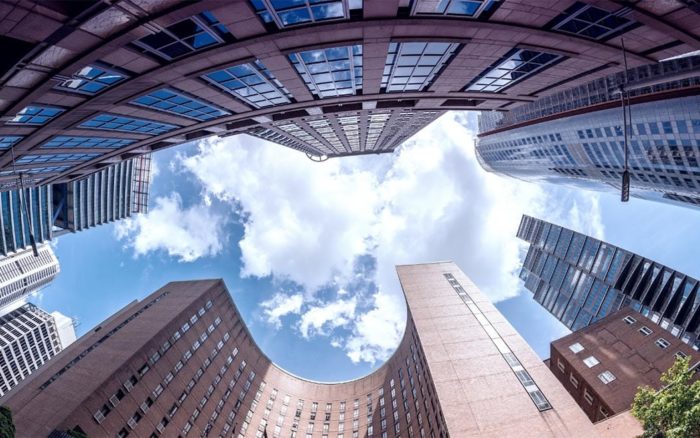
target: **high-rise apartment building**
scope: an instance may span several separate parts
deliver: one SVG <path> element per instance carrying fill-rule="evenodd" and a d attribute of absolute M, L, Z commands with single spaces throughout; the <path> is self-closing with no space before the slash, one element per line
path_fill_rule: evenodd
<path fill-rule="evenodd" d="M 0 317 L 0 396 L 4 395 L 61 351 L 69 346 L 75 339 L 75 334 L 72 322 L 69 318 L 57 312 L 50 314 L 31 304 L 24 305 Z"/>
<path fill-rule="evenodd" d="M 43 438 L 56 431 L 79 430 L 90 436 L 296 437 L 337 438 L 420 436 L 425 437 L 497 436 L 502 437 L 597 437 L 598 431 L 543 363 L 489 301 L 452 262 L 397 267 L 406 299 L 408 318 L 404 336 L 394 355 L 379 369 L 365 377 L 350 382 L 327 384 L 310 381 L 290 374 L 273 364 L 256 345 L 240 316 L 222 280 L 208 280 L 170 283 L 139 302 L 134 301 L 84 336 L 0 400 L 0 404 L 11 408 L 19 437 Z"/>
<path fill-rule="evenodd" d="M 624 3 L 565 0 L 543 5 L 537 0 L 442 0 L 304 0 L 294 1 L 246 0 L 186 2 L 155 0 L 135 5 L 131 0 L 67 2 L 30 1 L 0 5 L 0 45 L 7 48 L 0 66 L 0 145 L 11 152 L 0 156 L 0 171 L 9 172 L 12 166 L 28 172 L 33 184 L 72 181 L 121 160 L 208 136 L 250 133 L 305 152 L 314 160 L 346 155 L 388 152 L 446 110 L 509 110 L 547 95 L 621 70 L 620 37 L 625 37 L 628 63 L 633 68 L 698 49 L 697 15 L 681 1 Z M 11 173 L 1 173 L 0 184 L 13 178 Z"/>
<path fill-rule="evenodd" d="M 552 372 L 583 409 L 592 421 L 597 422 L 630 409 L 639 386 L 648 386 L 661 390 L 660 376 L 672 366 L 677 357 L 690 357 L 690 366 L 700 363 L 700 353 L 660 328 L 653 322 L 630 307 L 626 307 L 592 324 L 551 343 L 550 367 Z"/>
<path fill-rule="evenodd" d="M 526 288 L 535 294 L 533 298 L 571 330 L 577 331 L 622 308 L 630 307 L 648 317 L 657 325 L 668 331 L 668 335 L 677 337 L 696 348 L 700 345 L 700 294 L 698 280 L 639 255 L 583 234 L 528 216 L 523 216 L 516 235 L 530 244 L 520 275 Z"/>
<path fill-rule="evenodd" d="M 104 168 L 83 178 L 69 182 L 55 183 L 22 189 L 14 189 L 0 193 L 0 224 L 2 228 L 0 235 L 0 255 L 6 256 L 30 247 L 30 228 L 36 243 L 42 243 L 62 234 L 79 231 L 128 217 L 135 213 L 147 212 L 150 178 L 151 158 L 149 153 Z M 21 192 L 25 196 L 20 199 Z"/>
<path fill-rule="evenodd" d="M 58 261 L 49 245 L 45 244 L 38 247 L 38 257 L 34 256 L 32 249 L 27 249 L 0 260 L 0 313 L 5 308 L 39 290 L 50 283 L 58 274 L 60 270 Z"/>
<path fill-rule="evenodd" d="M 625 164 L 625 139 L 628 146 L 628 168 L 631 180 L 631 194 L 643 198 L 700 207 L 700 123 L 700 56 L 691 56 L 640 67 L 593 81 L 568 90 L 561 91 L 520 106 L 506 113 L 482 112 L 477 152 L 484 169 L 526 180 L 541 180 L 603 190 L 620 190 Z M 621 104 L 621 88 L 629 93 L 630 121 L 626 137 Z"/>

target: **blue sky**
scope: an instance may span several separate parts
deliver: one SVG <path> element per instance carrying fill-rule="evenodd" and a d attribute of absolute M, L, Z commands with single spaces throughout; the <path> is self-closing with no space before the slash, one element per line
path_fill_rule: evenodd
<path fill-rule="evenodd" d="M 485 172 L 475 161 L 473 147 L 474 114 L 448 114 L 429 126 L 392 155 L 354 157 L 314 164 L 298 152 L 245 136 L 179 146 L 156 154 L 149 214 L 60 238 L 54 246 L 61 265 L 61 275 L 33 301 L 45 308 L 79 319 L 79 336 L 132 300 L 141 298 L 170 281 L 184 279 L 223 278 L 259 346 L 278 364 L 297 375 L 326 382 L 357 378 L 380 366 L 398 344 L 405 324 L 405 309 L 393 265 L 452 259 L 472 278 L 543 358 L 548 356 L 549 342 L 567 331 L 534 301 L 516 278 L 525 246 L 514 237 L 521 214 L 528 213 L 604 239 L 700 278 L 698 261 L 700 211 L 637 200 L 621 205 L 617 193 L 601 193 L 545 184 L 539 185 L 503 178 Z"/>

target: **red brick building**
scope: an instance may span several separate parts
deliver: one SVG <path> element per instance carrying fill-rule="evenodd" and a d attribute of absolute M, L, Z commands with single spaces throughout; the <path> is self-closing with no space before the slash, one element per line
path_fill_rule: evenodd
<path fill-rule="evenodd" d="M 661 388 L 660 376 L 674 363 L 677 356 L 691 356 L 691 365 L 700 361 L 700 353 L 631 308 L 624 308 L 602 319 L 591 325 L 553 342 L 549 364 L 552 372 L 566 389 L 576 400 L 592 421 L 596 422 L 629 409 L 639 386 L 647 385 L 656 388 Z"/>

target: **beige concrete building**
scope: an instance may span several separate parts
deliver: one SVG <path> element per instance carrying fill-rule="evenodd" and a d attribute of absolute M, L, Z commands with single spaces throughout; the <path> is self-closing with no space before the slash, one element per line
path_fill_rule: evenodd
<path fill-rule="evenodd" d="M 170 283 L 139 302 L 133 302 L 86 335 L 0 400 L 12 409 L 19 437 L 41 437 L 71 429 L 81 430 L 91 437 L 157 437 L 161 436 L 358 438 L 375 437 L 597 437 L 597 430 L 539 358 L 473 283 L 452 262 L 401 266 L 397 270 L 406 299 L 408 317 L 404 338 L 391 358 L 381 368 L 366 377 L 343 383 L 325 384 L 296 378 L 273 364 L 255 344 L 221 279 Z"/>

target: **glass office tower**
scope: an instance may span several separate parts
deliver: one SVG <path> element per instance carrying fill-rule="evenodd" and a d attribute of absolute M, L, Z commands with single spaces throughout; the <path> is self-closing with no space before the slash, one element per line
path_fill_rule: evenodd
<path fill-rule="evenodd" d="M 540 180 L 602 190 L 619 190 L 625 165 L 625 132 L 620 100 L 620 88 L 624 87 L 630 94 L 631 123 L 628 129 L 628 148 L 632 195 L 643 198 L 700 207 L 700 97 L 696 94 L 700 83 L 700 55 L 637 68 L 627 72 L 611 76 L 570 89 L 519 107 L 507 113 L 482 113 L 477 151 L 481 164 L 488 170 L 527 180 Z"/>
<path fill-rule="evenodd" d="M 602 241 L 544 221 L 524 215 L 516 235 L 530 244 L 520 275 L 526 288 L 535 294 L 533 298 L 570 329 L 576 331 L 628 305 L 643 314 L 675 336 L 692 345 L 697 349 L 700 345 L 700 301 L 699 282 L 695 279 L 656 262 Z"/>

